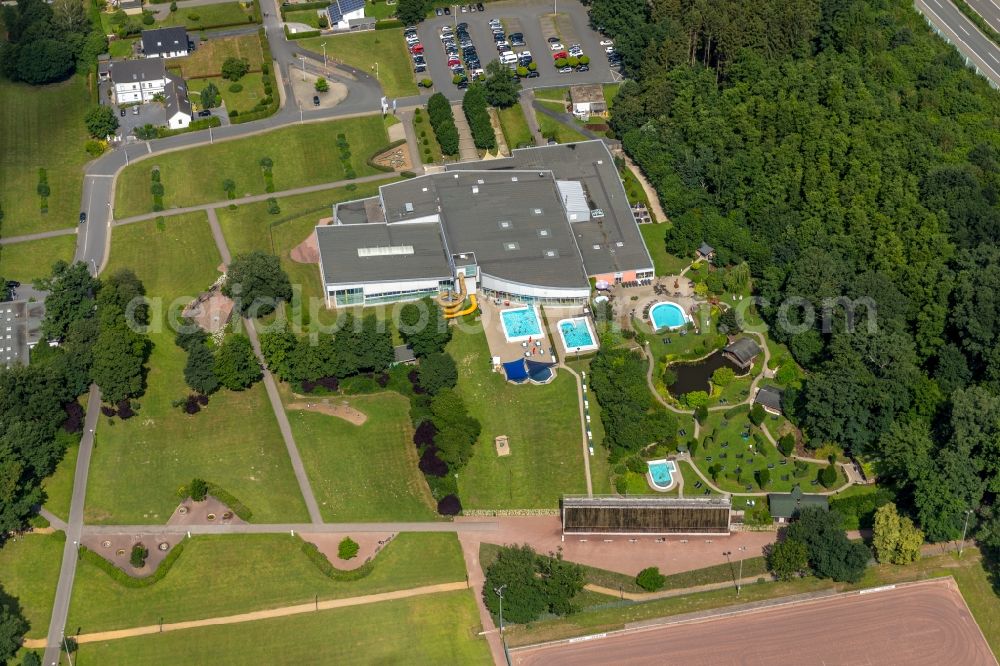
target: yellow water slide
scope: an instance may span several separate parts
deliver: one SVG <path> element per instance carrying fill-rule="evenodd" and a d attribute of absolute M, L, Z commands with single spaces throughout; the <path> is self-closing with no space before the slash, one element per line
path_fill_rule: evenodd
<path fill-rule="evenodd" d="M 468 296 L 470 304 L 468 308 L 455 312 L 446 312 L 442 315 L 445 319 L 449 319 L 458 317 L 473 313 L 478 307 L 477 298 L 475 294 L 472 294 Z"/>
<path fill-rule="evenodd" d="M 448 319 L 466 315 L 475 311 L 478 306 L 475 294 L 469 295 L 470 306 L 463 309 L 463 305 L 466 299 L 467 294 L 465 286 L 465 277 L 464 272 L 459 271 L 456 278 L 459 288 L 458 293 L 450 292 L 443 294 L 438 297 L 438 303 L 442 306 L 444 318 Z"/>

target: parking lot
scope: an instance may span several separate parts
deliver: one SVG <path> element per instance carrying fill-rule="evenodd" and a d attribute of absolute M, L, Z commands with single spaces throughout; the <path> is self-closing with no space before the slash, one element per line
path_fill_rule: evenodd
<path fill-rule="evenodd" d="M 417 78 L 430 76 L 436 89 L 452 100 L 459 100 L 463 93 L 452 82 L 452 73 L 447 64 L 447 57 L 441 43 L 441 28 L 446 25 L 454 27 L 459 23 L 467 23 L 469 34 L 484 69 L 490 61 L 498 59 L 498 54 L 489 24 L 490 19 L 500 19 L 507 35 L 519 32 L 523 34 L 525 45 L 512 47 L 515 53 L 529 50 L 537 66 L 538 77 L 521 79 L 524 88 L 535 88 L 593 83 L 610 83 L 616 80 L 600 42 L 604 37 L 589 27 L 586 8 L 577 0 L 562 0 L 558 6 L 559 14 L 553 17 L 551 2 L 507 0 L 485 4 L 485 12 L 462 12 L 453 6 L 451 16 L 435 16 L 418 25 L 418 35 L 423 46 L 427 69 L 425 73 L 417 74 Z M 584 54 L 590 57 L 589 71 L 561 73 L 554 67 L 548 37 L 557 37 L 567 49 L 572 44 L 580 44 Z"/>

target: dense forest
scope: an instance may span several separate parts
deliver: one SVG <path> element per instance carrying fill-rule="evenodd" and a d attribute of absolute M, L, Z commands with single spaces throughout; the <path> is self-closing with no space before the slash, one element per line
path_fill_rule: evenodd
<path fill-rule="evenodd" d="M 4 5 L 0 11 L 0 73 L 8 79 L 38 85 L 63 80 L 77 71 L 93 67 L 98 55 L 107 51 L 107 40 L 98 21 L 92 21 L 84 4 L 78 0 L 52 0 L 51 4 L 42 0 L 19 0 L 16 4 Z"/>
<path fill-rule="evenodd" d="M 653 182 L 673 223 L 665 238 L 667 251 L 688 257 L 702 240 L 716 246 L 720 264 L 749 263 L 760 308 L 775 339 L 786 344 L 807 373 L 801 390 L 786 393 L 787 410 L 815 447 L 828 441 L 875 461 L 881 482 L 893 488 L 933 541 L 959 537 L 967 509 L 974 509 L 980 541 L 1000 548 L 1000 521 L 993 509 L 1000 486 L 1000 195 L 1000 95 L 964 66 L 960 54 L 933 35 L 907 0 L 823 0 L 740 2 L 733 0 L 591 0 L 591 21 L 615 39 L 631 78 L 616 97 L 612 125 L 625 148 Z M 858 313 L 867 325 L 851 327 L 844 298 L 864 305 Z M 802 313 L 826 309 L 833 316 L 807 321 Z"/>

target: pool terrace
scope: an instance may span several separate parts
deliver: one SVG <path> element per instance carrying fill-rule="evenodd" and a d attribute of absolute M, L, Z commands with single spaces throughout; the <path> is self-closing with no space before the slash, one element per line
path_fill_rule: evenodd
<path fill-rule="evenodd" d="M 499 306 L 491 299 L 482 297 L 479 301 L 482 325 L 486 335 L 491 357 L 495 359 L 499 358 L 500 364 L 524 358 L 530 348 L 536 351 L 527 359 L 542 362 L 555 362 L 556 358 L 549 354 L 550 350 L 554 350 L 553 340 L 555 339 L 546 329 L 540 314 L 539 319 L 541 334 L 533 337 L 530 346 L 525 341 L 510 342 L 506 336 L 500 312 L 504 310 L 522 307 L 521 305 L 504 306 L 501 302 Z M 534 343 L 541 341 L 540 346 Z"/>

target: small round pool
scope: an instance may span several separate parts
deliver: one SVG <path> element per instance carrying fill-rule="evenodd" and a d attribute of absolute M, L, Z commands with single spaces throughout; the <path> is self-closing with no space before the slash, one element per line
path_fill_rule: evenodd
<path fill-rule="evenodd" d="M 654 329 L 658 331 L 664 329 L 672 330 L 680 328 L 686 325 L 690 319 L 681 307 L 675 303 L 668 301 L 664 301 L 655 304 L 650 310 L 649 313 Z"/>

